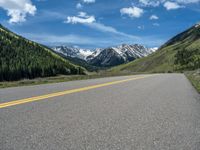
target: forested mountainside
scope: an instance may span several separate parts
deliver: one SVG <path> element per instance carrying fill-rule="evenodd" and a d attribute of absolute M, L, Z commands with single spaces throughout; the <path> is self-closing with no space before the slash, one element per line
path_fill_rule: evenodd
<path fill-rule="evenodd" d="M 60 74 L 68 75 L 83 74 L 85 70 L 81 67 L 75 65 L 64 59 L 52 51 L 48 48 L 39 44 L 26 39 L 10 31 L 1 25 L 0 26 L 0 81 L 8 81 L 17 80 L 25 78 L 32 79 L 32 78 L 41 77 L 54 76 Z"/>

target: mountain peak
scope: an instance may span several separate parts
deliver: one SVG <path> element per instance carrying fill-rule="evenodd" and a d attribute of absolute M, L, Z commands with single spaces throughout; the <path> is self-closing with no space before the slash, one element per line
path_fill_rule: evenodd
<path fill-rule="evenodd" d="M 99 54 L 94 57 L 95 56 L 89 56 L 87 60 L 89 63 L 96 66 L 109 67 L 122 64 L 125 63 L 135 60 L 135 59 L 145 57 L 155 51 L 152 50 L 144 47 L 144 46 L 137 44 L 127 45 L 129 44 L 121 44 L 123 45 L 118 45 L 120 46 L 106 48 L 101 50 Z"/>
<path fill-rule="evenodd" d="M 63 55 L 75 58 L 79 58 L 85 60 L 86 58 L 87 57 L 93 53 L 93 51 L 86 49 L 81 49 L 77 47 L 71 46 L 56 46 L 58 47 L 53 47 L 52 49 L 57 52 L 60 53 L 64 54 Z"/>
<path fill-rule="evenodd" d="M 195 27 L 196 28 L 200 28 L 200 22 L 196 24 Z"/>
<path fill-rule="evenodd" d="M 194 40 L 200 39 L 200 33 L 199 31 L 200 27 L 200 23 L 197 23 L 197 24 L 193 26 L 181 33 L 177 35 L 171 39 L 166 43 L 162 46 L 161 47 L 161 48 L 164 47 L 171 45 L 172 45 L 181 41 L 183 43 L 187 42 L 185 43 L 196 41 Z"/>
<path fill-rule="evenodd" d="M 59 46 L 52 49 L 55 51 L 64 54 L 65 56 L 77 58 L 82 59 L 95 66 L 108 67 L 117 65 L 128 62 L 134 60 L 138 58 L 144 57 L 156 51 L 156 49 L 147 48 L 141 45 L 137 44 L 131 44 L 133 45 L 126 44 L 122 44 L 122 45 L 110 47 L 102 49 L 103 48 L 98 48 L 93 50 L 89 50 L 76 48 L 65 46 L 66 47 Z"/>

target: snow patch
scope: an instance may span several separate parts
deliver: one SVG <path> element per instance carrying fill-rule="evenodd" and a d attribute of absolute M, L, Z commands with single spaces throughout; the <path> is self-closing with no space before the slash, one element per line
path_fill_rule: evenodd
<path fill-rule="evenodd" d="M 158 49 L 158 47 L 153 47 L 155 48 L 151 48 L 149 49 L 153 52 L 156 52 Z"/>
<path fill-rule="evenodd" d="M 200 27 L 200 22 L 195 25 L 196 28 Z"/>
<path fill-rule="evenodd" d="M 90 54 L 91 56 L 93 52 L 89 50 L 80 49 L 79 52 L 79 53 L 85 57 L 85 58 L 89 56 Z"/>

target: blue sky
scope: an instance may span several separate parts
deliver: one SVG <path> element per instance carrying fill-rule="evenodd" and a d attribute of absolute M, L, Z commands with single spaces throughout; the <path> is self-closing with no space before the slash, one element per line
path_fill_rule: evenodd
<path fill-rule="evenodd" d="M 0 23 L 15 32 L 30 39 L 46 45 L 54 46 L 57 45 L 73 45 L 85 48 L 107 47 L 122 44 L 122 43 L 133 44 L 137 43 L 142 44 L 148 47 L 158 47 L 161 45 L 173 36 L 200 21 L 200 0 L 0 0 Z"/>

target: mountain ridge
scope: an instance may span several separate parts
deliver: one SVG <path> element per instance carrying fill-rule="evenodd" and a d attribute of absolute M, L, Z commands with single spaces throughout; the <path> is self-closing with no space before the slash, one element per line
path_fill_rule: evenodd
<path fill-rule="evenodd" d="M 117 65 L 123 64 L 136 59 L 139 58 L 144 57 L 156 51 L 155 47 L 154 49 L 147 48 L 141 45 L 137 44 L 130 45 L 126 44 L 123 44 L 118 46 L 105 48 L 97 48 L 92 50 L 86 49 L 81 49 L 65 46 L 61 46 L 53 47 L 52 49 L 57 52 L 60 53 L 64 54 L 65 56 L 70 57 L 82 59 L 91 65 L 93 65 L 99 67 L 111 67 Z"/>

